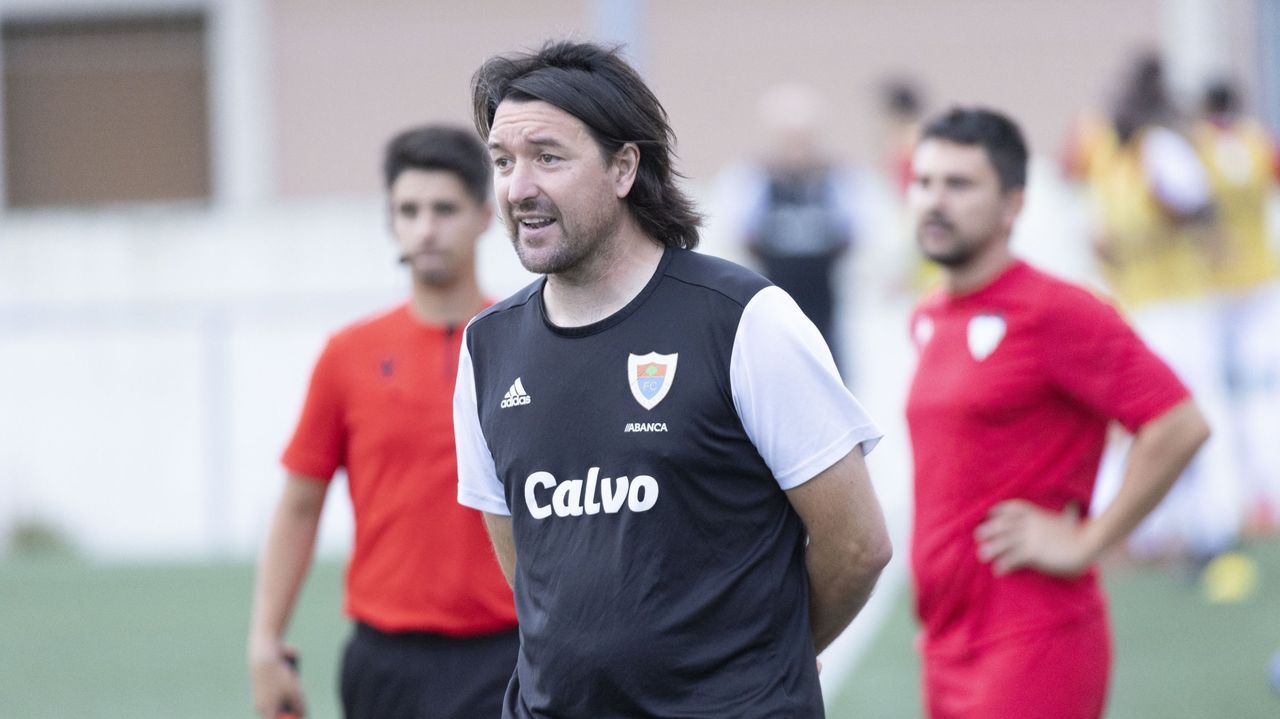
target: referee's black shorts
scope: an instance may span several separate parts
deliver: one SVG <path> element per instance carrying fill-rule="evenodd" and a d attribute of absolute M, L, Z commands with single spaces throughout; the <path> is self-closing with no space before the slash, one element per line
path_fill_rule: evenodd
<path fill-rule="evenodd" d="M 346 719 L 480 719 L 501 717 L 503 696 L 514 670 L 519 643 L 518 630 L 477 637 L 458 638 L 426 633 L 386 633 L 358 622 L 344 652 L 341 674 L 341 697 Z"/>

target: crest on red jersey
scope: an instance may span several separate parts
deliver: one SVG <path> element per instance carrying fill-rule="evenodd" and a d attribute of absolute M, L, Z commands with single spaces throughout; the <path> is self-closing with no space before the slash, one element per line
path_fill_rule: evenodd
<path fill-rule="evenodd" d="M 998 347 L 1006 332 L 1006 321 L 999 315 L 977 315 L 970 319 L 967 329 L 967 341 L 970 352 L 974 359 L 978 361 L 984 361 Z"/>

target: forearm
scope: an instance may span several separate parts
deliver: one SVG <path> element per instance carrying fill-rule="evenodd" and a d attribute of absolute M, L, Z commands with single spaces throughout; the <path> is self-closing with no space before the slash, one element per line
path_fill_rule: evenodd
<path fill-rule="evenodd" d="M 1130 448 L 1121 486 L 1115 497 L 1104 512 L 1086 523 L 1083 530 L 1086 551 L 1090 560 L 1096 559 L 1106 549 L 1129 534 L 1160 502 L 1209 435 L 1209 427 L 1192 400 L 1188 399 L 1141 428 L 1135 436 Z"/>
<path fill-rule="evenodd" d="M 514 542 L 513 527 L 511 517 L 484 512 L 483 516 L 499 565 L 509 585 L 514 586 L 516 559 L 516 551 Z"/>
<path fill-rule="evenodd" d="M 256 649 L 275 648 L 282 638 L 302 585 L 311 563 L 320 516 L 321 507 L 289 500 L 287 494 L 277 508 L 258 566 L 250 625 L 249 648 L 251 655 Z"/>
<path fill-rule="evenodd" d="M 871 484 L 860 447 L 855 448 L 842 459 L 813 478 L 786 492 L 790 502 L 803 521 L 808 537 L 805 562 L 809 580 L 810 627 L 816 651 L 821 652 L 841 633 L 865 604 L 881 571 L 890 559 L 892 551 L 883 515 Z"/>
<path fill-rule="evenodd" d="M 850 624 L 869 599 L 880 574 L 888 559 L 888 546 L 873 552 L 866 549 L 852 553 L 830 551 L 810 544 L 806 557 L 810 589 L 810 625 L 816 651 L 820 653 Z"/>

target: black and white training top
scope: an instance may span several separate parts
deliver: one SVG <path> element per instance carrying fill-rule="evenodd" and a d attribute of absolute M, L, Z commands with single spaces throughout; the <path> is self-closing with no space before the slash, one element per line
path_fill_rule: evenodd
<path fill-rule="evenodd" d="M 804 528 L 783 491 L 805 483 L 860 444 L 868 452 L 882 434 L 840 380 L 826 344 L 788 295 L 758 275 L 729 262 L 684 250 L 667 249 L 652 279 L 632 301 L 612 316 L 590 325 L 565 329 L 549 323 L 542 302 L 542 279 L 476 317 L 466 329 L 454 397 L 461 504 L 512 518 L 517 555 L 515 594 L 522 641 L 517 666 L 505 700 L 504 718 L 707 717 L 821 717 L 823 710 L 810 633 Z"/>

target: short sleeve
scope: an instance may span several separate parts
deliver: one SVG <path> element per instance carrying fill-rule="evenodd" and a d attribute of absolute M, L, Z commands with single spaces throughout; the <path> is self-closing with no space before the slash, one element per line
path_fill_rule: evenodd
<path fill-rule="evenodd" d="M 510 515 L 502 484 L 496 473 L 494 461 L 481 427 L 479 420 L 473 364 L 468 346 L 468 337 L 463 337 L 458 366 L 458 375 L 455 385 L 453 415 L 458 467 L 458 501 L 462 505 L 493 514 Z"/>
<path fill-rule="evenodd" d="M 864 453 L 871 451 L 883 434 L 842 382 L 830 351 L 815 326 L 783 290 L 770 286 L 756 294 L 745 307 L 735 337 L 730 366 L 733 401 L 746 432 L 784 491 L 799 486 L 836 463 L 860 444 Z"/>
<path fill-rule="evenodd" d="M 1054 304 L 1053 321 L 1044 327 L 1050 335 L 1042 345 L 1047 348 L 1041 359 L 1049 376 L 1059 390 L 1102 416 L 1118 421 L 1132 433 L 1188 397 L 1190 393 L 1165 362 L 1146 345 L 1113 307 L 1082 289 L 1073 288 L 1074 295 Z"/>
<path fill-rule="evenodd" d="M 347 440 L 345 421 L 345 406 L 339 354 L 332 339 L 326 345 L 314 367 L 301 414 L 293 435 L 282 456 L 281 462 L 288 471 L 303 476 L 329 480 L 340 466 L 345 465 Z"/>

